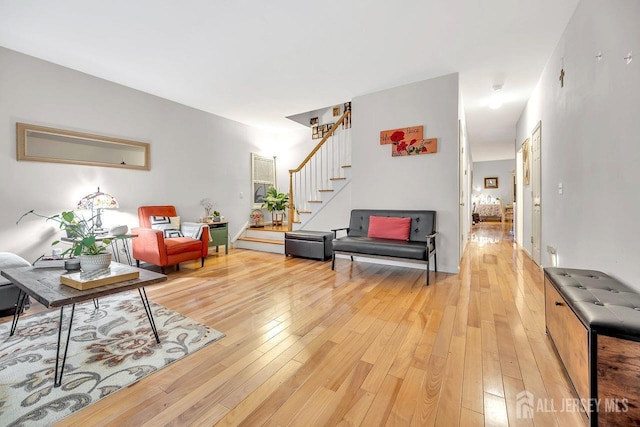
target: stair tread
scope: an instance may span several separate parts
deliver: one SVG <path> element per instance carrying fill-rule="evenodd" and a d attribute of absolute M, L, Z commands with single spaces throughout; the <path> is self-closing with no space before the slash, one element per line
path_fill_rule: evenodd
<path fill-rule="evenodd" d="M 350 168 L 353 166 L 349 165 L 343 165 L 340 167 L 345 168 Z"/>
<path fill-rule="evenodd" d="M 335 190 L 331 189 L 322 189 L 317 191 L 321 192 L 332 192 Z"/>
<path fill-rule="evenodd" d="M 298 211 L 299 214 L 310 214 L 313 212 L 311 211 Z"/>
<path fill-rule="evenodd" d="M 284 241 L 267 239 L 258 238 L 246 237 L 240 237 L 236 240 L 238 240 L 263 243 L 271 244 L 284 245 Z"/>
<path fill-rule="evenodd" d="M 286 225 L 279 226 L 275 226 L 268 224 L 267 224 L 260 227 L 250 227 L 246 229 L 248 230 L 255 231 L 262 232 L 260 231 L 269 232 L 284 232 L 289 231 L 288 226 Z"/>
<path fill-rule="evenodd" d="M 309 200 L 308 203 L 322 203 L 322 200 Z"/>
<path fill-rule="evenodd" d="M 346 177 L 336 177 L 334 178 L 330 178 L 330 180 L 346 180 Z"/>

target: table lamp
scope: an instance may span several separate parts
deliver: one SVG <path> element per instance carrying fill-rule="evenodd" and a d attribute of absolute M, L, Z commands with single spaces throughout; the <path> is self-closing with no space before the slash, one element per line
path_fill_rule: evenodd
<path fill-rule="evenodd" d="M 101 211 L 104 209 L 114 209 L 119 207 L 117 200 L 111 195 L 107 193 L 101 192 L 99 186 L 97 191 L 86 195 L 78 202 L 77 208 L 91 210 L 92 220 L 95 218 L 94 225 L 94 233 L 100 233 L 107 231 L 102 229 Z M 94 217 L 94 209 L 96 213 Z"/>

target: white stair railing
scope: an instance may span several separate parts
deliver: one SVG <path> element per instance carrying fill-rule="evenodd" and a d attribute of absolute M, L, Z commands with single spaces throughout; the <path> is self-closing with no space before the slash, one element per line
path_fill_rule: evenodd
<path fill-rule="evenodd" d="M 297 168 L 290 170 L 289 195 L 290 202 L 288 228 L 292 229 L 295 210 L 302 215 L 311 213 L 313 209 L 312 205 L 322 202 L 322 193 L 332 191 L 332 181 L 345 179 L 344 168 L 351 166 L 351 145 L 350 118 L 351 112 L 347 110 Z"/>

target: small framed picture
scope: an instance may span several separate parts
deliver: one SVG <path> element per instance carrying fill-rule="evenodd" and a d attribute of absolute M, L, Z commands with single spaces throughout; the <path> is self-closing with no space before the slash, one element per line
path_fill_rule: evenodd
<path fill-rule="evenodd" d="M 484 178 L 484 188 L 488 189 L 497 188 L 498 188 L 498 178 L 496 177 L 488 177 Z"/>
<path fill-rule="evenodd" d="M 340 111 L 340 106 L 337 106 L 333 107 L 333 116 L 335 117 L 340 116 L 341 112 Z"/>
<path fill-rule="evenodd" d="M 319 118 L 317 117 L 315 117 L 310 119 L 310 125 L 313 126 L 317 126 L 319 122 Z"/>

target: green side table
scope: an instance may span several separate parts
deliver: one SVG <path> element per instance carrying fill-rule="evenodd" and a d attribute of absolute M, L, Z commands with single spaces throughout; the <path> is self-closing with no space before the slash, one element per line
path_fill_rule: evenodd
<path fill-rule="evenodd" d="M 209 247 L 216 246 L 216 252 L 218 252 L 220 246 L 225 246 L 225 254 L 228 254 L 229 245 L 228 242 L 228 221 L 222 221 L 220 222 L 212 222 L 207 224 L 209 227 L 211 239 L 209 243 Z"/>

